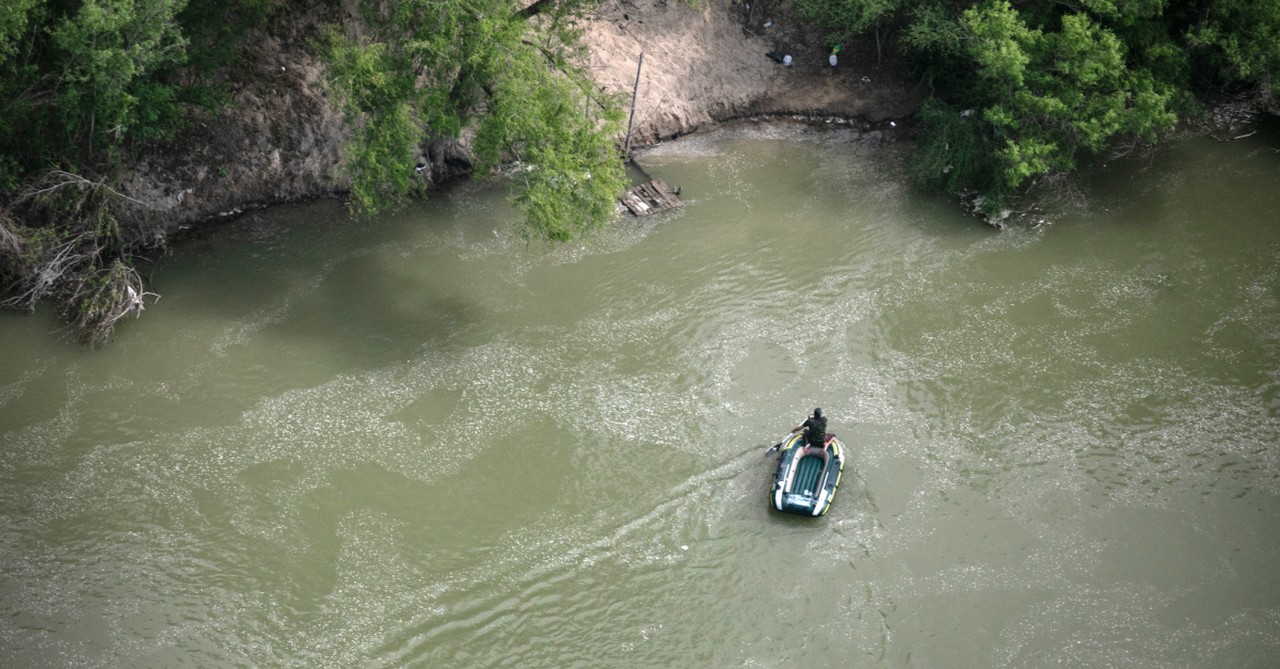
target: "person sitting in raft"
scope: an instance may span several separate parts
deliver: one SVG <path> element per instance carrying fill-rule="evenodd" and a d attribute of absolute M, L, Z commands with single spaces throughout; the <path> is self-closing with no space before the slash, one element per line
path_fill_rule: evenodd
<path fill-rule="evenodd" d="M 806 443 L 811 448 L 823 450 L 825 445 L 826 432 L 827 428 L 827 420 L 824 415 L 821 408 L 815 408 L 812 413 L 802 424 L 791 430 L 793 434 L 803 429 Z"/>

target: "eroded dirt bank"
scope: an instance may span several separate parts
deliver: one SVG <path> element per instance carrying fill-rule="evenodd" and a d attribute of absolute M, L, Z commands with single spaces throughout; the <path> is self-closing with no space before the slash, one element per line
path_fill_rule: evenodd
<path fill-rule="evenodd" d="M 616 0 L 606 3 L 586 24 L 587 67 L 603 88 L 630 96 L 635 84 L 639 54 L 644 53 L 630 142 L 632 149 L 739 118 L 763 115 L 796 115 L 854 120 L 867 128 L 889 132 L 889 121 L 910 116 L 922 98 L 891 61 L 878 59 L 874 45 L 844 44 L 836 68 L 829 66 L 823 36 L 807 33 L 774 2 L 749 4 L 712 0 L 702 9 L 669 0 Z M 124 182 L 124 192 L 147 205 L 136 210 L 139 217 L 154 220 L 159 232 L 225 216 L 254 205 L 337 195 L 346 191 L 342 147 L 349 131 L 325 86 L 326 68 L 315 56 L 313 42 L 321 26 L 337 22 L 357 31 L 354 9 L 308 3 L 282 33 L 254 38 L 230 84 L 231 96 L 222 110 L 201 113 L 194 124 L 171 143 L 137 158 Z M 467 174 L 466 143 L 457 141 L 421 147 L 422 178 L 441 181 Z M 782 53 L 793 56 L 789 68 L 775 61 Z"/>
<path fill-rule="evenodd" d="M 910 116 L 923 98 L 923 92 L 910 84 L 895 62 L 877 56 L 874 44 L 843 44 L 835 67 L 830 66 L 824 36 L 806 31 L 778 2 L 758 2 L 753 10 L 746 3 L 712 2 L 704 9 L 696 9 L 674 1 L 640 0 L 633 2 L 610 2 L 599 11 L 586 33 L 590 51 L 587 67 L 604 88 L 631 96 L 641 53 L 645 54 L 637 88 L 632 145 L 643 145 L 695 131 L 728 120 L 759 115 L 831 117 L 861 121 L 869 127 L 889 129 L 888 121 Z M 792 56 L 790 67 L 778 63 L 770 54 Z"/>

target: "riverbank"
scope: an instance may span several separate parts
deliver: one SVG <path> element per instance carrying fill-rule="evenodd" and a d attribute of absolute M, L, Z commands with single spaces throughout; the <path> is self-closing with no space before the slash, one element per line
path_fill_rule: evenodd
<path fill-rule="evenodd" d="M 741 3 L 712 2 L 702 9 L 660 0 L 638 0 L 633 3 L 612 2 L 601 8 L 585 30 L 589 56 L 585 66 L 604 89 L 630 97 L 636 91 L 631 146 L 644 146 L 714 126 L 725 121 L 755 116 L 835 117 L 888 132 L 912 115 L 924 97 L 924 88 L 911 82 L 901 65 L 887 55 L 877 55 L 874 44 L 843 44 L 836 67 L 830 66 L 824 36 L 805 29 L 781 6 L 751 10 Z M 790 54 L 789 67 L 775 60 Z"/>
<path fill-rule="evenodd" d="M 346 155 L 352 132 L 325 54 L 334 29 L 355 40 L 369 30 L 355 1 L 305 0 L 280 8 L 237 47 L 234 64 L 214 71 L 171 73 L 172 79 L 192 78 L 218 99 L 186 108 L 187 123 L 168 140 L 121 152 L 95 179 L 69 172 L 51 172 L 28 194 L 12 199 L 0 216 L 16 220 L 16 234 L 0 225 L 0 250 L 6 253 L 7 307 L 29 309 L 54 296 L 79 335 L 92 344 L 104 341 L 119 318 L 140 312 L 151 293 L 129 258 L 165 247 L 183 235 L 271 204 L 344 196 L 354 188 Z M 924 97 L 897 63 L 864 44 L 844 44 L 836 67 L 828 64 L 825 36 L 805 30 L 777 2 L 746 4 L 728 0 L 711 0 L 698 7 L 661 0 L 615 0 L 579 20 L 583 46 L 579 63 L 604 92 L 614 94 L 632 113 L 625 133 L 614 139 L 625 152 L 743 118 L 788 118 L 852 124 L 875 142 L 893 138 Z M 473 155 L 466 130 L 457 138 L 421 143 L 403 169 L 428 187 L 473 174 Z M 69 229 L 67 238 L 29 246 L 24 240 L 47 222 L 69 216 L 109 218 L 113 225 L 90 230 Z M 413 141 L 411 129 L 401 141 Z"/>
<path fill-rule="evenodd" d="M 608 1 L 584 23 L 585 67 L 604 90 L 629 98 L 636 91 L 629 146 L 634 149 L 745 117 L 837 118 L 889 134 L 913 113 L 924 95 L 895 61 L 877 56 L 873 45 L 843 45 L 840 62 L 832 69 L 821 35 L 809 33 L 780 8 L 776 16 L 726 0 L 711 0 L 703 9 L 661 0 Z M 195 122 L 171 142 L 139 156 L 129 167 L 121 191 L 137 202 L 132 214 L 154 223 L 152 233 L 159 242 L 175 230 L 231 217 L 248 208 L 320 197 L 342 196 L 349 187 L 342 152 L 350 131 L 324 83 L 327 70 L 311 46 L 324 25 L 338 24 L 351 31 L 359 30 L 354 4 L 339 13 L 317 2 L 300 10 L 298 20 L 277 22 L 278 29 L 251 41 L 231 82 L 228 102 L 218 111 L 198 111 Z M 423 146 L 418 157 L 420 178 L 436 184 L 467 176 L 471 169 L 466 138 Z M 769 55 L 792 54 L 792 64 L 787 68 Z M 636 87 L 639 54 L 645 58 Z"/>

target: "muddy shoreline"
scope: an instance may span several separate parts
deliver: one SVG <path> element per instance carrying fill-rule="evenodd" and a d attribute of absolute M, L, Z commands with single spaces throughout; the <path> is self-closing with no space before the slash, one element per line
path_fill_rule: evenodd
<path fill-rule="evenodd" d="M 742 119 L 822 122 L 834 119 L 891 140 L 924 98 L 898 65 L 862 45 L 844 45 L 836 68 L 827 65 L 824 35 L 810 33 L 780 10 L 776 16 L 726 0 L 710 0 L 703 9 L 661 0 L 615 0 L 604 4 L 583 26 L 587 53 L 583 65 L 604 90 L 625 96 L 629 107 L 632 90 L 637 91 L 630 144 L 633 150 Z M 122 192 L 146 205 L 129 212 L 148 230 L 151 243 L 163 245 L 196 226 L 217 225 L 243 212 L 275 204 L 344 195 L 348 189 L 342 149 L 350 132 L 325 84 L 326 68 L 314 52 L 314 37 L 323 25 L 338 23 L 356 31 L 354 12 L 312 2 L 298 8 L 299 21 L 278 21 L 276 31 L 251 40 L 240 68 L 227 83 L 231 95 L 221 110 L 197 110 L 194 122 L 170 142 L 135 157 L 122 180 Z M 420 178 L 437 185 L 471 175 L 466 138 L 420 146 Z M 776 61 L 783 52 L 793 55 L 789 68 Z M 638 87 L 636 77 L 640 52 L 645 54 Z"/>

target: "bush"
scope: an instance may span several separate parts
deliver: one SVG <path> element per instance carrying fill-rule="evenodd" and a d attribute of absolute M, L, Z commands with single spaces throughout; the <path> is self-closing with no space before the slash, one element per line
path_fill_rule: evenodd
<path fill-rule="evenodd" d="M 991 208 L 1043 176 L 1074 173 L 1083 158 L 1117 147 L 1152 141 L 1198 107 L 1191 94 L 1192 68 L 1197 68 L 1200 81 L 1242 89 L 1267 86 L 1280 63 L 1280 5 L 1262 0 L 1186 3 L 1097 0 L 1072 5 L 1041 0 L 1013 5 L 1006 0 L 984 0 L 969 7 L 940 0 L 926 0 L 897 8 L 892 0 L 796 1 L 798 10 L 838 36 L 864 33 L 873 23 L 897 26 L 897 39 L 934 90 L 937 99 L 919 110 L 924 132 L 910 170 L 922 187 L 953 195 L 974 189 Z M 971 116 L 960 115 L 960 110 L 974 110 Z"/>
<path fill-rule="evenodd" d="M 921 139 L 908 164 L 909 172 L 914 182 L 929 191 L 954 196 L 979 188 L 987 192 L 999 191 L 995 206 L 1003 199 L 1003 191 L 995 175 L 998 169 L 988 143 L 982 137 L 987 128 L 972 110 L 958 110 L 935 98 L 929 98 L 922 106 L 918 114 L 923 130 Z"/>
<path fill-rule="evenodd" d="M 330 61 L 335 74 L 334 85 L 356 130 L 347 149 L 353 214 L 366 217 L 395 206 L 426 183 L 414 177 L 414 159 L 422 143 L 459 136 L 465 124 L 473 130 L 478 173 L 489 173 L 508 160 L 523 164 L 514 181 L 513 201 L 525 210 L 522 232 L 532 237 L 564 240 L 614 219 L 616 198 L 626 183 L 621 161 L 613 145 L 622 118 L 617 101 L 602 96 L 584 74 L 571 65 L 569 56 L 580 45 L 571 18 L 595 2 L 536 3 L 521 11 L 508 0 L 398 0 L 376 12 L 369 8 L 370 36 L 357 43 L 335 32 L 330 36 Z"/>

